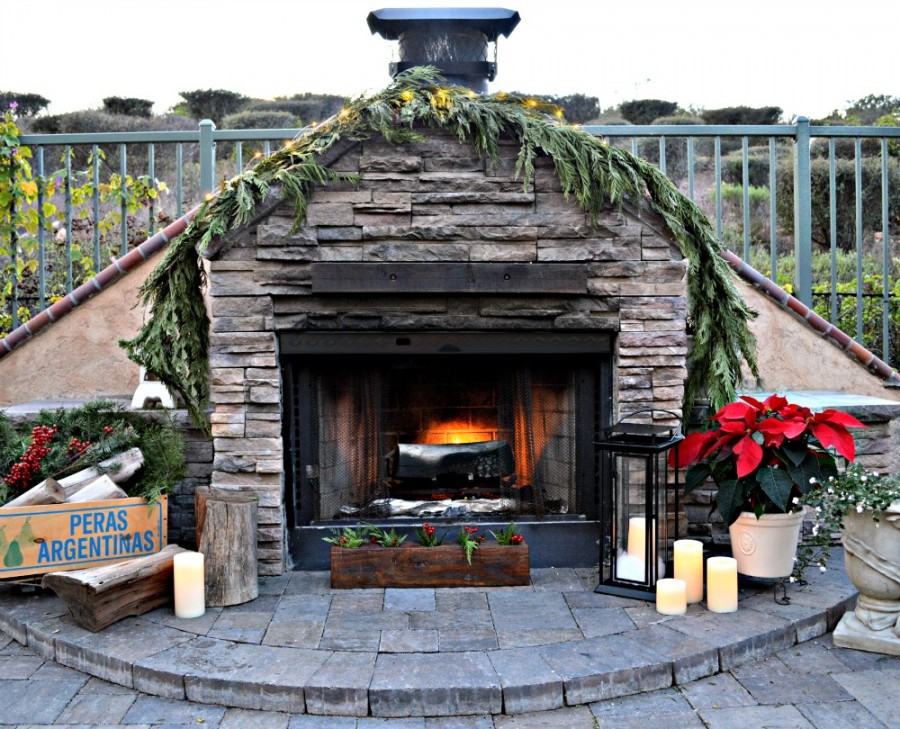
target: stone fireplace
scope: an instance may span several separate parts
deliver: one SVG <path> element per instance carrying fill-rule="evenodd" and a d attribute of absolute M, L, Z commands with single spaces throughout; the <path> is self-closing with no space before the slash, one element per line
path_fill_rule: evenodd
<path fill-rule="evenodd" d="M 366 520 L 408 531 L 427 520 L 455 531 L 461 521 L 491 528 L 516 520 L 532 546 L 532 566 L 589 565 L 597 562 L 597 472 L 593 444 L 598 429 L 629 412 L 649 408 L 679 411 L 686 374 L 685 263 L 663 222 L 647 206 L 607 210 L 592 228 L 575 202 L 565 199 L 550 159 L 542 159 L 528 188 L 513 174 L 518 145 L 511 138 L 494 166 L 442 131 L 421 129 L 425 140 L 394 147 L 376 138 L 330 150 L 331 165 L 361 174 L 359 186 L 334 185 L 312 193 L 306 225 L 292 234 L 288 207 L 275 207 L 251 227 L 232 236 L 210 257 L 211 348 L 215 487 L 252 490 L 260 496 L 259 552 L 263 574 L 291 567 L 328 568 L 323 537 L 332 526 Z M 490 456 L 452 447 L 478 443 Z"/>

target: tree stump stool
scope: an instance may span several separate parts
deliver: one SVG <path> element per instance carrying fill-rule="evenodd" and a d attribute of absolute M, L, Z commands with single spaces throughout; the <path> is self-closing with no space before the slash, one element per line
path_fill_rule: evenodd
<path fill-rule="evenodd" d="M 205 568 L 206 605 L 211 607 L 235 605 L 255 599 L 258 595 L 257 528 L 258 496 L 251 493 L 199 486 L 195 493 L 198 550 L 205 555 Z"/>

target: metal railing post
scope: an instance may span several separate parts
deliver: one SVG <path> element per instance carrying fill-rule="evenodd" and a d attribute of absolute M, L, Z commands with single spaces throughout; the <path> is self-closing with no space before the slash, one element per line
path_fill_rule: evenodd
<path fill-rule="evenodd" d="M 200 193 L 204 198 L 213 191 L 215 184 L 215 142 L 213 136 L 216 127 L 213 121 L 204 118 L 199 125 L 200 183 Z"/>
<path fill-rule="evenodd" d="M 795 261 L 794 288 L 793 295 L 808 306 L 812 306 L 812 276 L 811 201 L 810 140 L 809 119 L 801 116 L 797 119 L 794 155 L 794 247 Z"/>

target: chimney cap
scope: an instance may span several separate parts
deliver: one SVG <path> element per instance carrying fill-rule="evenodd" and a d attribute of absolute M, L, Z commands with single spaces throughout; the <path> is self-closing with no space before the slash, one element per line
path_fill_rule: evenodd
<path fill-rule="evenodd" d="M 508 37 L 520 20 L 519 12 L 501 8 L 386 8 L 370 12 L 366 20 L 372 34 L 378 33 L 387 40 L 397 40 L 401 34 L 408 30 L 422 27 L 423 23 L 432 22 L 451 23 L 479 30 L 484 33 L 490 42 L 495 42 L 500 35 Z"/>

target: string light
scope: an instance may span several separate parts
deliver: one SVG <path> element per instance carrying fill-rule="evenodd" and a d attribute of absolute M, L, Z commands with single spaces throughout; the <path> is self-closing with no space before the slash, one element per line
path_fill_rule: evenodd
<path fill-rule="evenodd" d="M 311 128 L 315 128 L 317 127 L 319 123 L 316 121 L 312 121 L 310 124 Z"/>
<path fill-rule="evenodd" d="M 342 108 L 338 114 L 339 118 L 343 119 L 347 118 L 350 114 L 350 110 L 346 108 Z"/>
<path fill-rule="evenodd" d="M 406 90 L 401 93 L 401 97 L 404 101 L 409 102 L 415 98 L 415 94 L 410 90 Z"/>
<path fill-rule="evenodd" d="M 477 95 L 473 90 L 469 90 L 467 94 L 469 98 L 471 98 L 473 99 L 477 97 Z"/>
<path fill-rule="evenodd" d="M 257 151 L 253 156 L 254 159 L 258 159 L 263 157 L 263 153 L 261 151 Z"/>
<path fill-rule="evenodd" d="M 557 108 L 554 113 L 557 118 L 561 119 L 564 117 L 564 113 L 562 109 L 561 108 Z"/>
<path fill-rule="evenodd" d="M 527 99 L 525 103 L 527 107 L 533 108 L 537 106 L 538 102 L 534 99 Z"/>
<path fill-rule="evenodd" d="M 207 201 L 208 202 L 213 200 L 214 199 L 214 195 L 211 193 L 206 193 L 205 197 L 205 201 Z"/>

